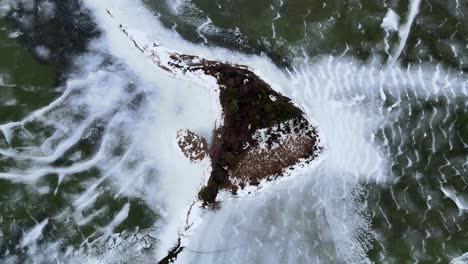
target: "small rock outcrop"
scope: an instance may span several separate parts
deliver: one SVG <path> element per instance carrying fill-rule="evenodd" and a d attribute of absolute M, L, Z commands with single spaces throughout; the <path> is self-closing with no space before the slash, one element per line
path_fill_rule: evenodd
<path fill-rule="evenodd" d="M 191 131 L 186 129 L 178 130 L 176 137 L 178 145 L 182 152 L 187 158 L 193 162 L 200 161 L 204 159 L 204 158 L 208 156 L 208 145 L 206 139 L 202 137 L 197 135 Z"/>

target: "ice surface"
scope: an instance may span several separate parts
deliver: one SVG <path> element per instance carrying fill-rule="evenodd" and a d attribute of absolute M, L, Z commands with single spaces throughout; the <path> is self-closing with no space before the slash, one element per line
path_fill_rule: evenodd
<path fill-rule="evenodd" d="M 180 257 L 179 263 L 219 263 L 220 259 L 233 263 L 244 263 L 248 260 L 257 263 L 304 263 L 345 261 L 365 264 L 370 242 L 374 237 L 365 202 L 361 198 L 363 183 L 383 184 L 392 179 L 388 167 L 388 158 L 377 146 L 389 144 L 376 138 L 375 130 L 394 119 L 392 112 L 410 93 L 422 101 L 439 94 L 454 97 L 467 94 L 467 80 L 438 68 L 419 66 L 385 68 L 376 63 L 363 64 L 346 58 L 323 57 L 297 64 L 291 72 L 280 71 L 267 57 L 249 56 L 218 48 L 210 48 L 189 43 L 161 25 L 155 16 L 139 2 L 128 0 L 83 0 L 93 13 L 104 35 L 91 45 L 89 54 L 76 59 L 75 71 L 63 86 L 64 94 L 49 105 L 32 113 L 23 120 L 0 126 L 8 142 L 23 131 L 26 124 L 35 121 L 52 126 L 55 133 L 29 152 L 10 148 L 0 148 L 2 155 L 28 161 L 29 166 L 23 170 L 4 172 L 0 177 L 14 181 L 33 183 L 50 173 L 56 173 L 63 180 L 85 170 L 96 167 L 103 173 L 100 179 L 89 184 L 81 194 L 70 198 L 72 220 L 81 225 L 107 209 L 101 207 L 85 218 L 80 212 L 91 207 L 102 193 L 101 184 L 108 179 L 119 197 L 139 197 L 161 216 L 155 224 L 158 241 L 152 261 L 162 256 L 174 245 L 178 236 L 182 234 L 187 249 Z M 156 44 L 164 61 L 164 49 L 248 66 L 276 90 L 292 98 L 317 125 L 326 150 L 323 160 L 317 167 L 302 171 L 292 180 L 273 184 L 260 194 L 236 199 L 222 200 L 220 211 L 204 211 L 196 203 L 188 222 L 198 226 L 186 233 L 180 232 L 187 224 L 187 211 L 196 199 L 198 190 L 209 174 L 209 160 L 195 164 L 186 159 L 179 150 L 176 139 L 177 131 L 186 128 L 209 139 L 221 111 L 214 79 L 195 74 L 191 75 L 170 74 L 154 65 L 148 54 L 140 51 L 122 32 L 120 25 L 124 25 L 138 43 Z M 93 120 L 106 120 L 102 139 L 94 156 L 75 162 L 70 167 L 56 167 L 50 165 L 78 140 Z M 78 256 L 80 260 L 97 263 L 114 263 L 119 260 L 124 262 L 135 256 L 125 251 L 109 250 L 104 257 Z M 131 213 L 131 204 L 127 202 L 101 232 L 111 234 Z M 23 237 L 24 245 L 30 245 L 38 239 L 47 223 L 42 222 Z M 123 142 L 128 143 L 125 153 L 115 157 L 113 150 Z M 408 21 L 415 18 L 418 2 L 414 0 Z M 384 107 L 386 96 L 395 97 L 393 105 Z M 135 104 L 129 104 L 137 93 L 145 99 Z M 113 59 L 111 65 L 103 66 L 109 53 Z M 394 17 L 386 24 L 395 29 Z M 461 199 L 447 191 L 453 201 Z M 59 217 L 68 218 L 69 210 Z M 77 112 L 84 118 L 73 117 Z"/>
<path fill-rule="evenodd" d="M 274 88 L 292 98 L 317 124 L 326 148 L 325 161 L 313 171 L 305 172 L 294 181 L 278 186 L 279 190 L 266 192 L 260 195 L 222 203 L 222 208 L 216 212 L 205 212 L 204 221 L 186 243 L 188 250 L 181 255 L 180 263 L 198 261 L 215 264 L 219 259 L 219 254 L 201 254 L 205 252 L 226 252 L 226 260 L 235 263 L 241 263 L 247 259 L 258 259 L 258 263 L 269 263 L 280 260 L 274 257 L 284 256 L 298 260 L 324 260 L 328 257 L 357 262 L 365 262 L 369 242 L 372 238 L 372 230 L 359 197 L 360 183 L 375 182 L 383 184 L 388 180 L 389 174 L 385 155 L 376 148 L 374 131 L 386 121 L 388 111 L 382 107 L 388 92 L 398 98 L 409 91 L 421 97 L 428 97 L 444 91 L 440 87 L 449 87 L 458 92 L 466 93 L 466 85 L 453 87 L 457 77 L 426 74 L 426 69 L 422 67 L 403 69 L 383 69 L 380 65 L 364 65 L 345 59 L 324 58 L 299 66 L 289 75 L 279 70 L 265 57 L 247 56 L 216 48 L 209 49 L 186 42 L 172 32 L 164 29 L 153 15 L 142 6 L 122 0 L 111 2 L 102 1 L 86 1 L 105 33 L 105 39 L 111 53 L 122 60 L 142 78 L 158 84 L 158 94 L 166 99 L 148 110 L 163 119 L 163 127 L 152 124 L 153 129 L 147 129 L 144 138 L 153 138 L 148 155 L 154 157 L 162 177 L 157 189 L 159 201 L 163 202 L 162 211 L 166 224 L 161 226 L 159 256 L 163 256 L 166 250 L 174 246 L 177 235 L 185 219 L 185 214 L 203 177 L 203 167 L 196 168 L 200 174 L 182 179 L 188 171 L 195 172 L 195 167 L 184 167 L 184 161 L 175 159 L 177 150 L 168 145 L 167 137 L 158 135 L 174 135 L 178 126 L 190 128 L 191 121 L 200 122 L 203 114 L 196 117 L 179 119 L 171 115 L 166 119 L 170 105 L 179 102 L 181 107 L 190 107 L 194 102 L 185 97 L 195 98 L 204 89 L 199 89 L 193 94 L 181 87 L 175 88 L 173 79 L 148 60 L 119 29 L 120 24 L 139 43 L 157 43 L 159 51 L 167 47 L 180 53 L 192 54 L 206 58 L 247 65 Z M 303 241 L 303 236 L 307 236 L 307 241 L 321 245 L 318 250 L 298 249 L 297 244 L 289 244 L 285 241 Z M 295 219 L 305 211 L 316 220 L 313 225 L 304 218 L 302 222 Z M 413 5 L 410 19 L 414 19 L 418 7 Z M 218 116 L 212 114 L 209 123 L 213 124 Z M 271 233 L 274 239 L 265 240 L 265 235 Z M 271 223 L 266 224 L 260 220 L 270 219 Z M 206 105 L 213 105 L 206 97 Z M 184 78 L 175 73 L 176 79 Z M 403 81 L 411 85 L 402 86 Z M 211 130 L 205 129 L 206 135 Z"/>

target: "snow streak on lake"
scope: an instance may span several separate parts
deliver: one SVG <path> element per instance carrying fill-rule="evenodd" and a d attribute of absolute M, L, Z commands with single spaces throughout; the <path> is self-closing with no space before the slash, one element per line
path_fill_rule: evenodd
<path fill-rule="evenodd" d="M 257 1 L 190 1 L 82 0 L 72 4 L 59 1 L 0 1 L 0 258 L 7 263 L 156 263 L 174 246 L 185 223 L 187 213 L 210 169 L 209 161 L 195 164 L 186 159 L 177 147 L 176 134 L 179 129 L 189 129 L 209 139 L 220 113 L 214 78 L 187 78 L 170 74 L 157 66 L 140 51 L 122 30 L 135 37 L 181 53 L 247 66 L 279 92 L 291 98 L 317 126 L 325 151 L 313 166 L 303 170 L 294 178 L 271 184 L 260 193 L 236 199 L 221 195 L 219 210 L 198 210 L 199 224 L 186 239 L 186 248 L 177 258 L 178 263 L 466 263 L 468 248 L 468 173 L 468 103 L 466 2 L 452 1 L 442 8 L 438 1 L 403 1 L 391 4 L 374 1 L 338 4 L 327 1 Z"/>

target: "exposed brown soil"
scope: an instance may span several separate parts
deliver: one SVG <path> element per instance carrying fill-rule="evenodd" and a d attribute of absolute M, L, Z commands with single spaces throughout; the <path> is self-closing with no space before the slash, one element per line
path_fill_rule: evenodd
<path fill-rule="evenodd" d="M 237 186 L 256 185 L 263 179 L 271 180 L 275 178 L 280 174 L 284 172 L 285 168 L 288 168 L 294 165 L 301 159 L 306 159 L 314 155 L 314 151 L 316 151 L 315 143 L 315 139 L 305 136 L 296 137 L 290 136 L 277 147 L 272 149 L 267 149 L 253 148 L 241 156 L 240 160 L 231 175 L 236 184 L 230 188 L 235 192 Z"/>
<path fill-rule="evenodd" d="M 197 135 L 189 130 L 179 130 L 177 134 L 177 141 L 180 148 L 182 152 L 186 157 L 192 161 L 200 161 L 204 159 L 208 154 L 208 146 L 207 142 L 204 138 Z"/>

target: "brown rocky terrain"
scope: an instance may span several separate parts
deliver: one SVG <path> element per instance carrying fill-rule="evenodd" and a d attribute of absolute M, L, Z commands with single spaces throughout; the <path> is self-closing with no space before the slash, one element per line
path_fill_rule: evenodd
<path fill-rule="evenodd" d="M 316 156 L 319 150 L 317 143 L 317 133 L 314 127 L 309 123 L 301 109 L 294 105 L 291 100 L 275 91 L 265 82 L 246 67 L 201 59 L 195 56 L 183 55 L 175 53 L 170 56 L 172 60 L 169 65 L 185 72 L 202 70 L 206 74 L 212 76 L 216 79 L 220 89 L 220 101 L 223 111 L 223 125 L 214 132 L 212 143 L 209 149 L 209 153 L 212 163 L 212 173 L 207 185 L 199 192 L 199 197 L 206 206 L 214 203 L 219 190 L 228 189 L 235 194 L 239 188 L 243 188 L 247 185 L 256 185 L 263 179 L 271 180 L 279 176 L 287 169 L 303 160 L 310 161 Z M 264 130 L 261 137 L 258 135 L 260 130 Z"/>
<path fill-rule="evenodd" d="M 316 149 L 314 138 L 306 134 L 302 133 L 293 134 L 282 131 L 283 138 L 270 142 L 277 146 L 252 147 L 240 156 L 239 162 L 230 174 L 230 180 L 232 184 L 231 190 L 235 191 L 238 187 L 242 188 L 248 185 L 257 185 L 262 179 L 272 180 L 279 176 L 285 169 L 295 165 L 301 159 L 312 158 Z M 265 134 L 272 135 L 272 129 L 268 129 Z M 263 142 L 259 140 L 258 142 Z"/>
<path fill-rule="evenodd" d="M 178 145 L 184 155 L 189 159 L 194 162 L 203 160 L 208 154 L 208 146 L 207 142 L 204 138 L 197 135 L 189 130 L 179 130 L 176 137 Z"/>

